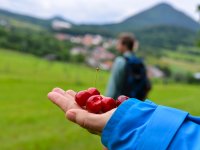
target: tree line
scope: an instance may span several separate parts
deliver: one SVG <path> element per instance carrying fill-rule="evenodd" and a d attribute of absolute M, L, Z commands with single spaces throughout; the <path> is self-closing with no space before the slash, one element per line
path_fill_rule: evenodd
<path fill-rule="evenodd" d="M 70 59 L 70 54 L 69 50 L 73 47 L 72 43 L 65 41 L 60 41 L 55 38 L 53 34 L 46 31 L 35 31 L 26 29 L 22 29 L 11 27 L 6 28 L 4 27 L 0 27 L 0 47 L 3 48 L 10 49 L 26 53 L 30 53 L 40 57 L 42 57 L 46 56 L 50 54 L 53 54 L 57 60 L 62 60 L 69 61 Z"/>

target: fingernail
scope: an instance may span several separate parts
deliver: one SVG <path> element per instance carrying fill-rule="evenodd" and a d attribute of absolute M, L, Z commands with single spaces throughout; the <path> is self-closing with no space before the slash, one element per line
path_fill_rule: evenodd
<path fill-rule="evenodd" d="M 75 116 L 76 116 L 75 112 L 69 111 L 67 113 L 67 117 L 70 121 L 75 122 Z"/>
<path fill-rule="evenodd" d="M 57 87 L 52 90 L 54 92 L 59 92 L 61 90 Z"/>
<path fill-rule="evenodd" d="M 49 92 L 47 96 L 50 100 L 53 94 L 52 93 L 52 92 Z"/>

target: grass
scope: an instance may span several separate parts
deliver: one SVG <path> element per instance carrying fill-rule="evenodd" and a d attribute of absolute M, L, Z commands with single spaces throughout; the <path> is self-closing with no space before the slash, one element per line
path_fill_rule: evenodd
<path fill-rule="evenodd" d="M 95 70 L 88 68 L 84 66 L 54 62 L 50 62 L 43 60 L 41 60 L 29 55 L 21 54 L 5 50 L 0 50 L 0 92 L 1 90 L 0 99 L 0 129 L 2 129 L 0 135 L 0 149 L 11 149 L 15 150 L 18 149 L 22 150 L 33 149 L 51 150 L 63 149 L 72 150 L 79 149 L 86 150 L 100 149 L 100 144 L 99 137 L 92 136 L 88 133 L 77 126 L 72 126 L 72 123 L 66 121 L 63 113 L 48 101 L 46 95 L 54 87 L 61 87 L 65 89 L 71 88 L 77 90 L 81 90 L 94 85 Z M 108 76 L 108 74 L 104 72 L 100 72 L 99 77 L 100 82 L 96 83 L 98 87 L 103 90 Z"/>
<path fill-rule="evenodd" d="M 0 50 L 0 121 L 0 150 L 33 150 L 37 149 L 42 150 L 97 150 L 101 150 L 100 137 L 91 135 L 86 131 L 77 126 L 74 125 L 66 120 L 62 112 L 48 101 L 46 95 L 54 87 L 60 87 L 66 89 L 70 89 L 79 90 L 94 86 L 95 70 L 82 65 L 56 62 L 49 62 L 30 55 L 22 54 L 6 50 Z M 171 84 L 167 85 L 155 85 L 150 95 L 150 99 L 154 100 L 157 103 L 183 109 L 190 112 L 195 115 L 200 115 L 199 107 L 200 103 L 199 99 L 200 95 L 199 90 L 200 86 Z M 109 73 L 100 71 L 97 86 L 103 94 L 106 85 Z"/>
<path fill-rule="evenodd" d="M 193 85 L 175 84 L 170 84 L 168 85 L 154 85 L 154 87 L 151 93 L 150 94 L 150 99 L 159 104 L 173 107 L 187 111 L 196 116 L 200 116 L 200 111 L 199 107 L 200 105 L 200 92 L 199 94 L 200 85 Z"/>

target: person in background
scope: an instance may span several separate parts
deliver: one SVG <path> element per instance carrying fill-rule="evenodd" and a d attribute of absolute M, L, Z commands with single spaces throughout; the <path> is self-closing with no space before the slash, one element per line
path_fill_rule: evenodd
<path fill-rule="evenodd" d="M 114 62 L 112 70 L 111 75 L 107 88 L 106 92 L 106 96 L 111 97 L 115 99 L 119 96 L 121 95 L 125 95 L 129 97 L 136 98 L 141 100 L 145 100 L 150 89 L 151 89 L 151 85 L 149 79 L 148 79 L 146 70 L 145 66 L 143 62 L 140 58 L 136 57 L 134 48 L 136 47 L 136 40 L 132 34 L 126 33 L 124 33 L 119 36 L 118 42 L 116 48 L 119 52 L 121 55 L 116 58 Z"/>

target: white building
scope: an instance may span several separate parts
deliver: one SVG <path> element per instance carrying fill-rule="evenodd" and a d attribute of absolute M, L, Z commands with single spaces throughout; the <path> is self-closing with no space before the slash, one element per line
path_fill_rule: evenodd
<path fill-rule="evenodd" d="M 70 23 L 62 21 L 56 20 L 55 19 L 52 23 L 52 28 L 56 30 L 63 29 L 70 29 L 72 26 Z"/>

